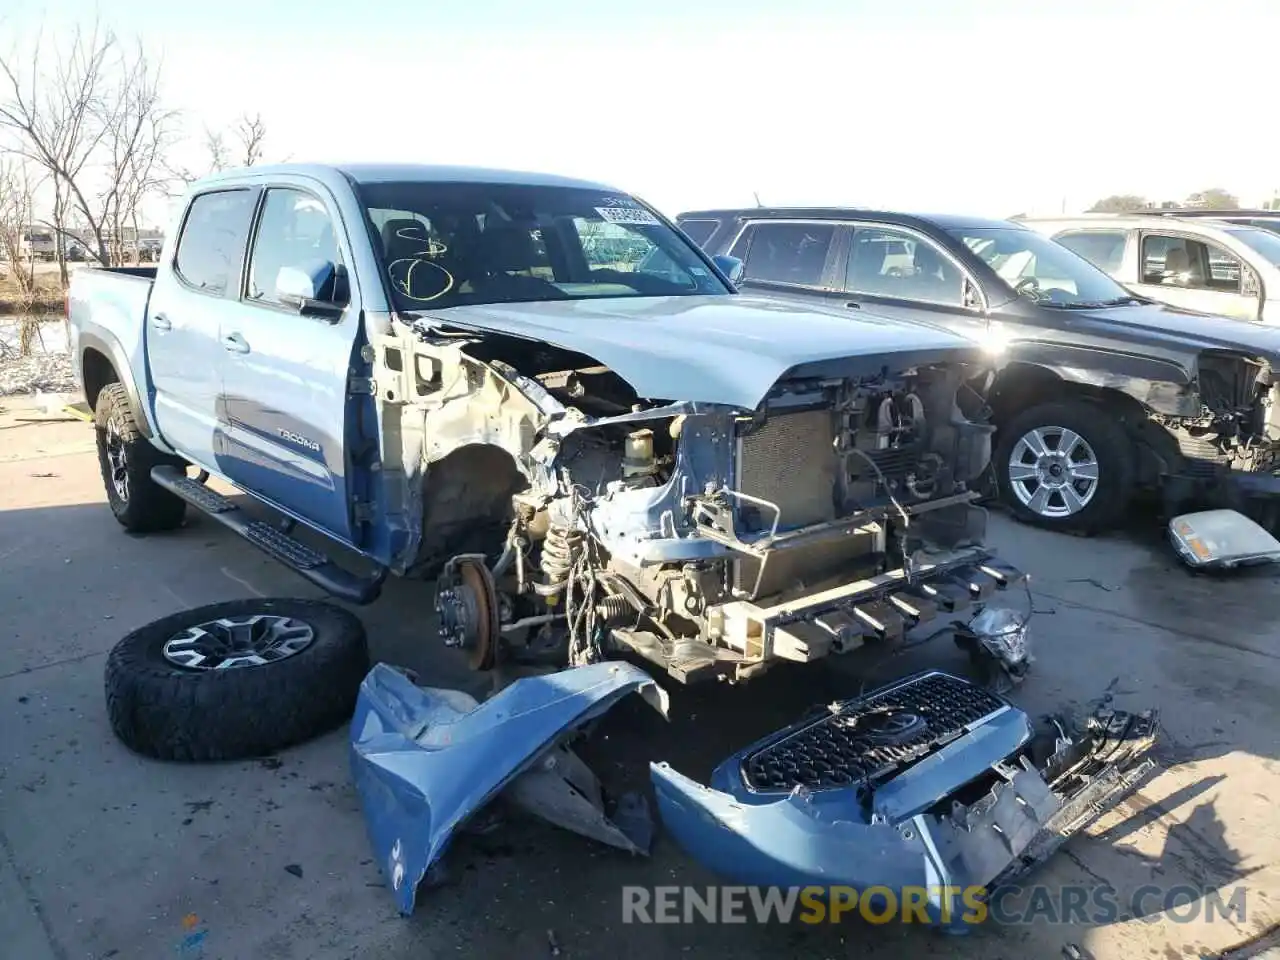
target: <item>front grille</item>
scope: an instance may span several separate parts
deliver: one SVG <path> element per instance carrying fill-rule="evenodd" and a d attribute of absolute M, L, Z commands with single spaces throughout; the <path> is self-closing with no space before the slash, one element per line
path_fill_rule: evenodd
<path fill-rule="evenodd" d="M 838 461 L 834 445 L 833 413 L 826 409 L 771 415 L 765 423 L 743 436 L 739 445 L 737 489 L 743 493 L 766 500 L 780 507 L 782 528 L 805 526 L 836 518 L 836 485 L 838 474 Z M 759 510 L 760 523 L 766 528 L 773 522 L 772 510 Z"/>
<path fill-rule="evenodd" d="M 995 695 L 966 681 L 934 671 L 864 698 L 845 701 L 820 719 L 783 734 L 746 755 L 741 762 L 742 777 L 750 789 L 762 792 L 787 792 L 799 785 L 812 789 L 831 789 L 882 781 L 1005 706 Z"/>

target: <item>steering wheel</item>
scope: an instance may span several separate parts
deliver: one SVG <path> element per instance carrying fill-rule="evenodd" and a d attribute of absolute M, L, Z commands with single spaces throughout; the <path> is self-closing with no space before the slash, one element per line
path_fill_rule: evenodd
<path fill-rule="evenodd" d="M 1041 293 L 1041 289 L 1036 277 L 1032 276 L 1027 276 L 1020 279 L 1014 284 L 1013 289 L 1016 295 L 1021 295 L 1028 292 L 1038 297 Z"/>

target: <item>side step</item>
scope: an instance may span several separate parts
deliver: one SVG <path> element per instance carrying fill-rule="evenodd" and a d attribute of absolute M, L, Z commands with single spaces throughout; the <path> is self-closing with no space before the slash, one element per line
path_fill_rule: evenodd
<path fill-rule="evenodd" d="M 226 497 L 189 477 L 178 467 L 164 465 L 155 467 L 151 471 L 152 479 L 167 490 L 229 528 L 298 574 L 338 599 L 357 605 L 365 605 L 377 599 L 387 575 L 387 568 L 381 568 L 371 577 L 361 577 L 342 568 L 323 553 L 300 542 L 272 524 L 252 518 Z"/>

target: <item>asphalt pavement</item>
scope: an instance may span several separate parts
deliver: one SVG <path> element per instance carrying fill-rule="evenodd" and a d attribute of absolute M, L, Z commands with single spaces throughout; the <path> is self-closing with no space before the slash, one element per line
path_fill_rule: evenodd
<path fill-rule="evenodd" d="M 1145 919 L 981 927 L 962 939 L 899 923 L 875 925 L 847 917 L 840 924 L 624 924 L 623 885 L 713 884 L 715 879 L 660 837 L 650 858 L 633 858 L 538 822 L 513 818 L 488 835 L 463 838 L 451 852 L 449 884 L 422 893 L 412 918 L 399 917 L 371 855 L 349 773 L 345 729 L 274 757 L 222 765 L 169 765 L 132 755 L 112 737 L 105 716 L 101 676 L 106 652 L 128 630 L 188 606 L 252 595 L 317 596 L 314 589 L 213 523 L 197 516 L 175 533 L 138 539 L 121 531 L 105 505 L 88 425 L 45 421 L 19 401 L 4 400 L 0 414 L 0 611 L 6 628 L 0 663 L 0 956 L 17 960 L 198 957 L 207 960 L 608 957 L 1000 957 L 1193 958 L 1245 945 L 1232 957 L 1261 956 L 1280 917 L 1280 842 L 1274 803 L 1280 792 L 1280 643 L 1274 574 L 1215 580 L 1187 575 L 1166 554 L 1149 520 L 1125 534 L 1086 540 L 1047 534 L 992 516 L 992 539 L 1006 557 L 1033 574 L 1035 672 L 1014 699 L 1035 714 L 1068 705 L 1084 710 L 1105 696 L 1118 708 L 1163 710 L 1162 772 L 1085 835 L 1076 838 L 1034 879 L 1048 888 L 1112 886 L 1122 902 L 1140 889 L 1209 891 L 1224 901 L 1242 890 L 1245 916 L 1211 917 L 1206 903 L 1164 911 L 1156 894 Z M 945 638 L 898 656 L 779 671 L 741 687 L 676 692 L 671 723 L 624 703 L 596 730 L 585 753 L 608 785 L 643 784 L 647 760 L 662 759 L 701 778 L 728 752 L 795 718 L 805 707 L 929 665 L 965 671 L 964 657 Z M 481 691 L 487 682 L 437 644 L 430 584 L 396 581 L 363 616 L 375 658 L 410 666 L 428 683 Z"/>

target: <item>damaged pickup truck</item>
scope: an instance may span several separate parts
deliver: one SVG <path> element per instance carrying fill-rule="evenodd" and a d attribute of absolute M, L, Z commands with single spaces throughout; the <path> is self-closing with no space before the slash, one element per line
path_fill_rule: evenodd
<path fill-rule="evenodd" d="M 374 601 L 388 575 L 435 577 L 438 637 L 480 671 L 502 664 L 550 671 L 516 680 L 481 705 L 456 691 L 431 690 L 381 663 L 365 677 L 352 726 L 353 766 L 375 847 L 404 909 L 455 831 L 500 794 L 617 847 L 643 851 L 644 839 L 606 821 L 598 783 L 566 749 L 572 733 L 628 691 L 656 689 L 635 658 L 680 681 L 750 679 L 780 661 L 807 661 L 895 643 L 914 625 L 973 606 L 1026 579 L 984 546 L 985 516 L 970 485 L 988 467 L 992 426 L 961 413 L 956 394 L 987 362 L 979 347 L 940 327 L 745 298 L 732 287 L 737 261 L 711 259 L 648 205 L 607 186 L 540 176 L 441 168 L 283 166 L 222 174 L 193 185 L 155 270 L 77 271 L 69 298 L 71 345 L 95 423 L 107 501 L 130 532 L 176 528 L 193 505 L 335 596 L 357 604 Z M 1024 765 L 1029 723 L 979 685 L 945 678 L 916 698 L 834 707 L 823 729 L 795 734 L 836 750 L 767 746 L 777 759 L 743 761 L 748 780 L 716 780 L 706 797 L 672 771 L 654 771 L 664 819 L 682 842 L 700 852 L 698 817 L 781 823 L 809 802 L 827 812 L 825 785 L 859 809 L 870 852 L 909 858 L 965 829 L 945 797 L 970 805 L 966 817 L 1011 835 L 1006 852 L 929 849 L 930 863 L 958 855 L 1009 866 L 1075 794 Z M 180 757 L 233 755 L 211 739 L 233 714 L 256 736 L 324 700 L 330 721 L 345 701 L 325 685 L 348 682 L 324 664 L 325 629 L 310 605 L 266 601 L 257 613 L 167 617 L 152 646 L 108 660 L 109 708 L 116 731 L 134 747 L 178 757 L 162 720 L 157 697 L 184 695 L 204 670 L 223 710 L 202 718 L 201 743 Z M 1024 623 L 967 635 L 972 653 L 1016 676 L 1027 669 Z M 271 524 L 205 484 L 212 475 L 286 517 Z M 359 557 L 343 564 L 292 534 L 299 523 Z M 940 816 L 956 826 L 908 837 L 905 822 Z M 129 673 L 174 681 L 143 698 Z M 258 689 L 252 717 L 227 691 Z M 992 791 L 988 806 L 963 791 Z"/>
<path fill-rule="evenodd" d="M 194 187 L 155 271 L 79 271 L 69 296 L 72 342 L 89 406 L 94 409 L 108 502 L 122 525 L 135 531 L 177 526 L 185 503 L 204 510 L 332 594 L 357 604 L 373 600 L 388 574 L 436 576 L 440 639 L 486 670 L 498 661 L 575 666 L 618 653 L 638 654 L 682 681 L 725 676 L 741 682 L 780 660 L 805 661 L 897 639 L 913 625 L 985 598 L 1023 578 L 983 546 L 985 515 L 967 484 L 987 467 L 992 427 L 961 415 L 955 394 L 985 358 L 958 336 L 927 324 L 845 316 L 739 296 L 720 267 L 644 203 L 604 186 L 535 176 L 431 168 L 286 166 L 217 176 Z M 359 575 L 290 535 L 296 522 L 364 555 L 374 570 Z M 287 515 L 283 528 L 255 518 L 202 483 L 212 474 Z"/>

